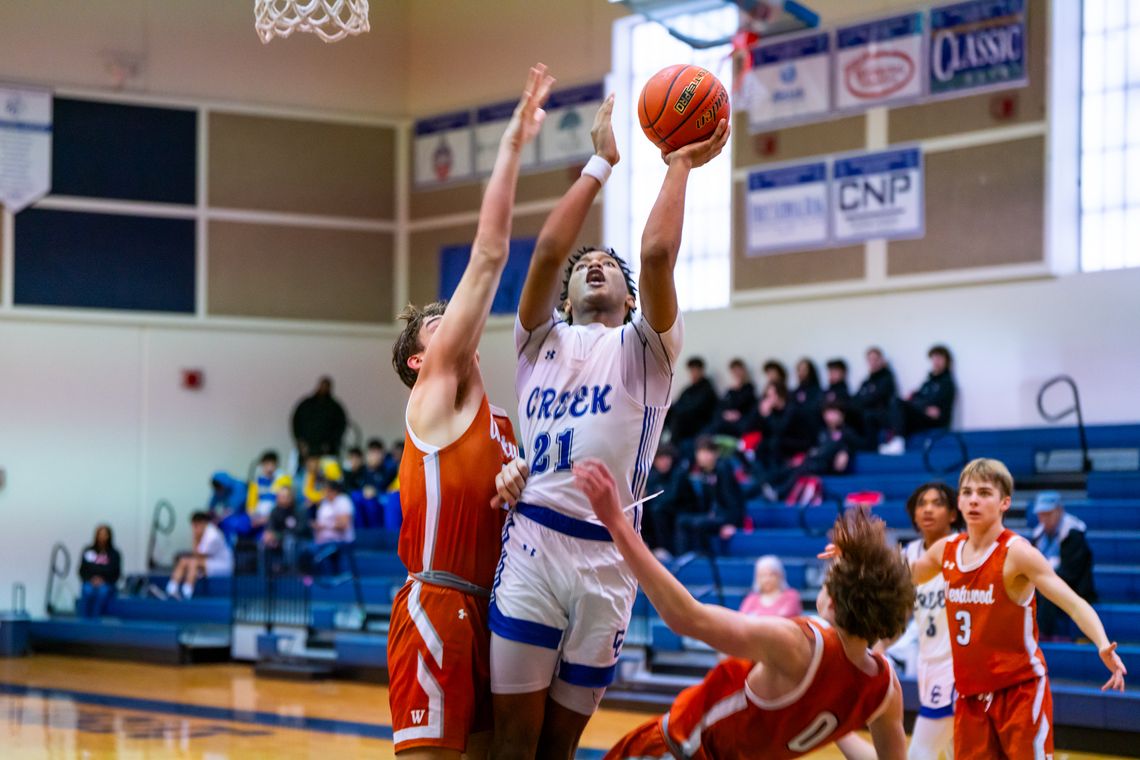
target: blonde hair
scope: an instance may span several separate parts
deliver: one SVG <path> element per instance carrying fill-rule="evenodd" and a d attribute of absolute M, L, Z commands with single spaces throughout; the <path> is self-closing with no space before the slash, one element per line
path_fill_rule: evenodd
<path fill-rule="evenodd" d="M 1012 476 L 1007 467 L 1000 460 L 984 458 L 979 458 L 971 461 L 962 470 L 959 481 L 959 489 L 970 479 L 995 484 L 1001 492 L 1003 497 L 1012 497 L 1014 485 Z"/>

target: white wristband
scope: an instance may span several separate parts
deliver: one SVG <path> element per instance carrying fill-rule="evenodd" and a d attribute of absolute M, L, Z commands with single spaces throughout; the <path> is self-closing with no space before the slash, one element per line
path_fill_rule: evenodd
<path fill-rule="evenodd" d="M 581 176 L 589 176 L 595 178 L 603 187 L 612 172 L 612 165 L 605 159 L 598 155 L 592 155 L 581 171 Z"/>

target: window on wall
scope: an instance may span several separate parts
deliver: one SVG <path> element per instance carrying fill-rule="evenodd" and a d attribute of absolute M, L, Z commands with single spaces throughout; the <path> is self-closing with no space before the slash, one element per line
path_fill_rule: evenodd
<path fill-rule="evenodd" d="M 615 27 L 614 88 L 619 98 L 615 114 L 615 131 L 627 175 L 606 195 L 608 236 L 622 255 L 628 254 L 632 266 L 637 269 L 642 231 L 666 174 L 659 150 L 643 135 L 634 105 L 644 83 L 657 71 L 672 64 L 691 63 L 711 70 L 731 91 L 732 71 L 729 45 L 699 51 L 672 37 L 662 25 L 639 18 L 620 20 Z M 730 295 L 732 158 L 730 144 L 715 161 L 694 171 L 689 178 L 683 238 L 675 273 L 680 308 L 687 310 L 727 307 Z M 739 23 L 735 6 L 729 5 L 710 11 L 671 17 L 668 22 L 683 33 L 704 39 L 722 38 L 735 32 Z"/>
<path fill-rule="evenodd" d="M 1117 0 L 1084 0 L 1083 11 L 1081 161 L 1081 261 L 1083 271 L 1095 271 L 1140 266 L 1140 149 L 1140 2 Z"/>

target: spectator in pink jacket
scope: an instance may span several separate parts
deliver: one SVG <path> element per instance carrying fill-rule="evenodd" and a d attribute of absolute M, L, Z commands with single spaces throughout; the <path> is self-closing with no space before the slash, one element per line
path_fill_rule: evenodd
<path fill-rule="evenodd" d="M 754 580 L 751 592 L 743 600 L 740 611 L 745 614 L 757 616 L 779 616 L 789 618 L 802 615 L 802 606 L 798 592 L 788 587 L 784 568 L 779 558 L 773 555 L 766 555 L 759 558 L 756 563 Z"/>

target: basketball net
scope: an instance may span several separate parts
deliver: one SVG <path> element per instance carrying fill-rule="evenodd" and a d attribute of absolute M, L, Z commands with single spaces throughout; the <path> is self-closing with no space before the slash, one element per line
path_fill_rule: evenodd
<path fill-rule="evenodd" d="M 268 43 L 275 37 L 288 37 L 295 31 L 314 33 L 327 43 L 339 41 L 349 35 L 357 35 L 369 31 L 368 0 L 254 0 L 255 28 L 263 43 Z"/>

